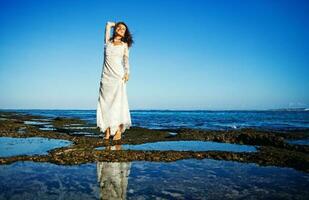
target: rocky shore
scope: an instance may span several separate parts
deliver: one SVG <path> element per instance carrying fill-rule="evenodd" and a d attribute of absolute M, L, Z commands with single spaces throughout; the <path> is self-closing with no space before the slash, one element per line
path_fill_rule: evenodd
<path fill-rule="evenodd" d="M 309 172 L 309 147 L 305 145 L 289 144 L 287 140 L 309 139 L 309 130 L 282 132 L 277 132 L 254 129 L 246 129 L 223 131 L 197 130 L 195 129 L 176 129 L 154 130 L 138 127 L 132 127 L 123 134 L 121 141 L 115 143 L 112 139 L 108 142 L 104 142 L 102 133 L 92 124 L 77 118 L 71 118 L 59 117 L 51 118 L 14 112 L 0 111 L 0 136 L 18 138 L 39 137 L 68 140 L 74 142 L 70 146 L 52 149 L 48 151 L 48 155 L 24 155 L 5 157 L 0 157 L 0 164 L 8 164 L 19 161 L 49 162 L 64 165 L 73 165 L 98 161 L 108 161 L 115 162 L 145 160 L 146 161 L 159 161 L 169 162 L 181 159 L 193 158 L 198 159 L 209 158 L 219 160 L 225 160 L 252 163 L 265 166 L 270 166 L 287 167 L 306 172 Z M 238 152 L 216 151 L 168 151 L 140 150 L 122 150 L 120 145 L 131 144 L 131 145 L 162 141 L 183 141 L 185 140 L 210 141 L 228 143 L 252 145 L 257 148 L 257 152 Z M 96 147 L 105 147 L 105 150 L 97 150 Z M 113 146 L 117 150 L 111 150 Z"/>

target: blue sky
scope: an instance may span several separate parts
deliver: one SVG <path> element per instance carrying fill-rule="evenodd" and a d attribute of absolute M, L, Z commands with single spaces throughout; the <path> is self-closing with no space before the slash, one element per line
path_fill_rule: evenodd
<path fill-rule="evenodd" d="M 1 87 L 0 108 L 13 108 L 70 109 L 96 109 L 103 58 L 103 44 L 105 24 L 108 21 L 123 21 L 127 23 L 135 41 L 130 51 L 131 76 L 127 86 L 130 109 L 207 109 L 211 110 L 232 109 L 263 109 L 287 107 L 309 107 L 309 101 L 309 55 L 309 1 L 235 0 L 231 1 L 181 0 L 143 1 L 139 0 L 129 1 L 104 1 L 76 0 L 72 1 L 42 0 L 0 0 L 0 83 Z"/>

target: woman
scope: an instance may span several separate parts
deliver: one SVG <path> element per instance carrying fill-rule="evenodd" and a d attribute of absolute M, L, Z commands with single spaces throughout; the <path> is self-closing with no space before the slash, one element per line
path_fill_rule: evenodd
<path fill-rule="evenodd" d="M 104 140 L 109 140 L 110 136 L 113 136 L 114 141 L 121 139 L 121 135 L 125 130 L 130 128 L 131 124 L 131 118 L 129 110 L 126 88 L 126 84 L 129 79 L 130 70 L 129 61 L 129 49 L 133 42 L 132 36 L 127 25 L 123 22 L 113 23 L 115 22 L 107 22 L 105 29 L 104 52 L 104 62 L 101 76 L 99 94 L 96 116 L 97 118 L 97 127 L 99 127 L 101 132 L 105 132 Z M 110 33 L 111 27 L 114 27 L 112 37 L 110 37 Z"/>

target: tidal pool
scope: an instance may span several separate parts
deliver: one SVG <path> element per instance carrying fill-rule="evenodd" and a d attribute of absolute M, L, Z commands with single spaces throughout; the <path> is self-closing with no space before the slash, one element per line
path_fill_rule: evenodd
<path fill-rule="evenodd" d="M 96 129 L 96 127 L 90 126 L 80 126 L 82 127 L 74 126 L 65 126 L 64 129 Z"/>
<path fill-rule="evenodd" d="M 309 145 L 309 139 L 302 139 L 300 140 L 287 140 L 288 143 L 291 144 L 308 145 Z"/>
<path fill-rule="evenodd" d="M 251 163 L 248 164 L 231 161 L 227 161 L 208 159 L 186 159 L 173 162 L 153 162 L 145 161 L 123 162 L 100 162 L 69 166 L 59 165 L 48 163 L 37 163 L 29 161 L 21 161 L 6 165 L 0 165 L 0 199 L 57 199 L 61 197 L 65 199 L 185 199 L 303 199 L 308 199 L 309 195 L 308 187 L 309 185 L 309 174 L 288 168 L 268 167 L 264 167 Z"/>
<path fill-rule="evenodd" d="M 44 124 L 43 127 L 38 128 L 41 130 L 50 131 L 56 130 L 56 128 L 53 128 L 55 127 L 51 124 Z"/>
<path fill-rule="evenodd" d="M 48 154 L 47 150 L 48 151 L 52 149 L 57 148 L 68 146 L 74 143 L 70 142 L 72 141 L 57 139 L 52 139 L 40 137 L 19 138 L 7 137 L 0 137 L 0 157 L 5 157 L 21 155 L 36 155 L 34 154 L 44 155 Z"/>
<path fill-rule="evenodd" d="M 98 138 L 102 136 L 102 135 L 95 134 L 91 132 L 87 132 L 79 131 L 81 132 L 76 131 L 78 132 L 72 132 L 68 134 L 73 135 L 80 135 L 88 137 L 97 137 Z"/>
<path fill-rule="evenodd" d="M 36 121 L 24 121 L 24 124 L 31 125 L 43 125 L 50 124 L 50 122 L 46 122 Z"/>
<path fill-rule="evenodd" d="M 245 145 L 234 144 L 228 143 L 224 143 L 209 141 L 198 141 L 190 140 L 188 141 L 168 141 L 156 142 L 133 145 L 125 144 L 121 145 L 121 149 L 124 150 L 155 150 L 166 151 L 170 150 L 177 151 L 219 151 L 240 152 L 255 152 L 256 150 L 255 146 Z M 103 150 L 106 148 L 104 147 L 98 147 L 95 149 L 99 150 Z"/>
<path fill-rule="evenodd" d="M 45 131 L 51 131 L 58 130 L 56 128 L 48 127 L 41 127 L 38 129 Z"/>
<path fill-rule="evenodd" d="M 83 126 L 83 124 L 66 124 L 63 126 Z"/>
<path fill-rule="evenodd" d="M 76 131 L 78 132 L 72 132 L 69 134 L 76 135 L 89 135 L 93 134 L 93 133 L 81 131 Z"/>

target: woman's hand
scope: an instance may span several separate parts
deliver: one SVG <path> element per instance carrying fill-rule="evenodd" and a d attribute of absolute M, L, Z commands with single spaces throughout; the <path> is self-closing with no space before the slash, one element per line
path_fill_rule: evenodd
<path fill-rule="evenodd" d="M 107 24 L 108 25 L 111 27 L 115 26 L 116 24 L 117 23 L 108 21 Z"/>
<path fill-rule="evenodd" d="M 125 73 L 123 78 L 121 79 L 124 80 L 126 83 L 129 79 L 129 74 L 127 73 Z"/>

